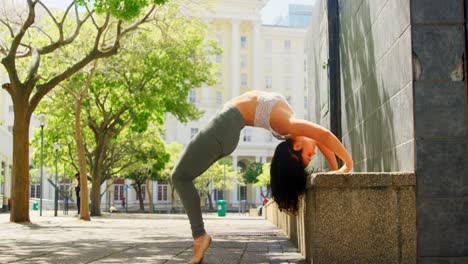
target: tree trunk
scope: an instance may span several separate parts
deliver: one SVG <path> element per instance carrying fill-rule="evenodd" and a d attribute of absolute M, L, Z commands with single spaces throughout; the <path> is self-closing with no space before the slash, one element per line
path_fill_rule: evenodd
<path fill-rule="evenodd" d="M 175 188 L 173 184 L 171 183 L 173 182 L 170 182 L 171 190 L 171 213 L 175 211 L 174 205 L 175 195 Z"/>
<path fill-rule="evenodd" d="M 92 78 L 97 65 L 97 60 L 95 60 L 94 64 L 88 77 L 85 87 L 81 92 L 78 99 L 76 103 L 75 112 L 75 138 L 77 145 L 77 150 L 79 167 L 80 179 L 80 219 L 83 220 L 90 221 L 89 205 L 88 200 L 89 195 L 88 190 L 87 165 L 86 167 L 85 149 L 81 132 L 81 110 L 85 99 L 88 93 Z"/>
<path fill-rule="evenodd" d="M 98 177 L 95 172 L 92 179 L 91 194 L 91 215 L 94 216 L 101 216 L 101 212 L 100 208 L 101 202 L 101 180 L 100 173 Z"/>
<path fill-rule="evenodd" d="M 13 156 L 12 179 L 12 198 L 10 220 L 12 222 L 30 222 L 29 211 L 29 132 L 31 113 L 28 113 L 28 100 L 14 100 L 14 116 L 13 139 Z"/>
<path fill-rule="evenodd" d="M 213 208 L 213 204 L 210 192 L 208 192 L 207 195 L 208 200 L 209 204 L 209 209 L 212 210 Z"/>
<path fill-rule="evenodd" d="M 85 155 L 85 151 L 82 137 L 81 132 L 80 124 L 81 118 L 81 109 L 84 97 L 83 95 L 77 102 L 76 106 L 75 119 L 75 140 L 77 144 L 77 150 L 79 167 L 80 181 L 80 219 L 83 220 L 90 221 L 89 211 L 88 196 L 89 196 L 88 191 L 88 183 L 86 163 Z"/>
<path fill-rule="evenodd" d="M 149 205 L 149 211 L 150 213 L 154 213 L 153 197 L 152 184 L 152 180 L 148 179 L 146 182 L 146 186 L 147 190 Z"/>
<path fill-rule="evenodd" d="M 144 212 L 144 202 L 142 194 L 142 188 L 141 183 L 142 185 L 141 181 L 137 181 L 137 189 L 136 187 L 137 191 L 138 199 L 139 201 L 140 211 Z"/>

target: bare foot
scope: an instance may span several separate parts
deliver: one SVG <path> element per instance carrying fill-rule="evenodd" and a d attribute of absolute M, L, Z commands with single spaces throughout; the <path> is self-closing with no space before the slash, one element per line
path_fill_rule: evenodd
<path fill-rule="evenodd" d="M 194 255 L 192 258 L 188 263 L 191 264 L 198 264 L 202 262 L 205 253 L 209 247 L 211 243 L 212 239 L 206 232 L 205 234 L 201 236 L 196 238 L 194 241 Z"/>

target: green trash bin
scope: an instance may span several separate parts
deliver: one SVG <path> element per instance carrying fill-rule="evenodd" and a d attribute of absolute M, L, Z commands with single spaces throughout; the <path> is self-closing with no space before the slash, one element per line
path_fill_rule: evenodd
<path fill-rule="evenodd" d="M 218 212 L 217 210 L 219 218 L 220 217 L 225 216 L 226 216 L 226 200 L 218 200 L 217 202 Z"/>
<path fill-rule="evenodd" d="M 32 208 L 33 206 L 33 209 L 34 211 L 38 211 L 38 204 L 39 206 L 38 202 L 34 202 Z"/>

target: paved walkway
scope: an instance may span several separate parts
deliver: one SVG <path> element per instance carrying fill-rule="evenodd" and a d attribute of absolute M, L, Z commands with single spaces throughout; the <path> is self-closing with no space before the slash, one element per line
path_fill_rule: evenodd
<path fill-rule="evenodd" d="M 43 212 L 43 216 L 39 217 L 37 212 L 33 211 L 31 217 L 32 225 L 13 224 L 8 222 L 9 214 L 0 214 L 0 263 L 165 263 L 186 263 L 192 255 L 192 243 L 187 218 L 182 215 L 118 214 L 107 215 L 93 218 L 91 222 L 79 221 L 74 216 L 65 216 L 53 217 L 51 212 Z M 229 214 L 224 219 L 212 214 L 204 216 L 206 228 L 214 238 L 212 245 L 207 252 L 204 264 L 239 263 L 305 263 L 297 250 L 281 231 L 261 218 L 257 217 L 240 216 L 236 214 Z"/>

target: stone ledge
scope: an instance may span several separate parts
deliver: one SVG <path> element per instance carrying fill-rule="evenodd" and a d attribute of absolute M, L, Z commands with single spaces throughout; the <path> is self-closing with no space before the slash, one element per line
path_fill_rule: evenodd
<path fill-rule="evenodd" d="M 415 186 L 416 182 L 416 178 L 414 172 L 354 172 L 352 173 L 331 174 L 325 173 L 318 173 L 310 175 L 307 180 L 307 189 L 314 188 L 358 188 L 381 187 L 390 187 Z"/>

